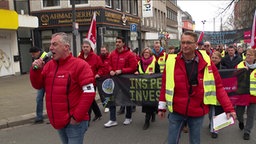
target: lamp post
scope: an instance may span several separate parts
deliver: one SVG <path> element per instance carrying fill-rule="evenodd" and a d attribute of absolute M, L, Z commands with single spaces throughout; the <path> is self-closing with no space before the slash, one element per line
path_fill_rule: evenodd
<path fill-rule="evenodd" d="M 204 30 L 204 26 L 206 22 L 206 20 L 203 20 L 201 21 L 203 25 L 203 32 Z"/>

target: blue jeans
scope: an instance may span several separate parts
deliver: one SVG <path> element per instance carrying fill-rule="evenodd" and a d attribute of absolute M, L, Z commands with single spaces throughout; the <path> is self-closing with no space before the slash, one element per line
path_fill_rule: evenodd
<path fill-rule="evenodd" d="M 37 102 L 36 109 L 36 120 L 43 120 L 43 104 L 45 89 L 43 88 L 37 91 L 36 104 Z"/>
<path fill-rule="evenodd" d="M 88 128 L 88 121 L 83 121 L 79 123 L 80 124 L 74 125 L 68 124 L 67 126 L 59 130 L 58 131 L 59 134 L 62 142 L 64 144 L 83 144 L 84 135 Z"/>
<path fill-rule="evenodd" d="M 200 144 L 200 133 L 203 122 L 203 120 L 204 116 L 198 117 L 189 117 L 173 112 L 175 113 L 169 113 L 168 118 L 169 122 L 168 135 L 168 144 L 178 144 L 179 142 L 180 134 L 183 128 L 185 122 L 187 122 L 189 129 L 189 143 L 192 144 Z"/>

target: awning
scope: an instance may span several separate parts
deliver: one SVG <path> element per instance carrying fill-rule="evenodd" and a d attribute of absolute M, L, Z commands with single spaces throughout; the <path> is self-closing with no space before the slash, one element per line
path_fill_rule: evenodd
<path fill-rule="evenodd" d="M 17 30 L 18 26 L 18 13 L 17 15 L 16 11 L 8 10 L 0 9 L 0 19 L 1 17 L 0 24 L 0 29 L 4 29 Z"/>

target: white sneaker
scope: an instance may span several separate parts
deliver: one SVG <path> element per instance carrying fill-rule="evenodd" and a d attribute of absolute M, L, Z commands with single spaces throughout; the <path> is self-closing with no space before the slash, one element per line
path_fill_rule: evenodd
<path fill-rule="evenodd" d="M 129 119 L 127 117 L 123 123 L 124 125 L 128 125 L 131 124 L 132 120 L 133 119 Z"/>
<path fill-rule="evenodd" d="M 104 111 L 105 113 L 109 112 L 109 108 L 105 108 Z"/>
<path fill-rule="evenodd" d="M 113 121 L 109 120 L 108 122 L 103 125 L 107 128 L 108 128 L 118 125 L 117 121 Z"/>

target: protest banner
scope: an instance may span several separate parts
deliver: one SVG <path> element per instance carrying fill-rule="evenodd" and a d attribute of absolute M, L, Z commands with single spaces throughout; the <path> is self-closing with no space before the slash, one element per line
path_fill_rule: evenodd
<path fill-rule="evenodd" d="M 97 79 L 97 84 L 99 93 L 101 97 L 103 96 L 107 98 L 108 104 L 113 105 L 154 105 L 154 106 L 158 105 L 159 96 L 162 83 L 162 74 L 142 75 L 134 75 L 131 74 L 127 75 L 112 76 L 114 77 L 107 76 Z M 226 69 L 222 70 L 218 70 L 222 78 L 223 85 L 233 105 L 249 105 L 249 98 L 250 94 L 249 89 L 249 85 L 250 81 L 249 80 L 250 72 L 245 69 Z"/>

